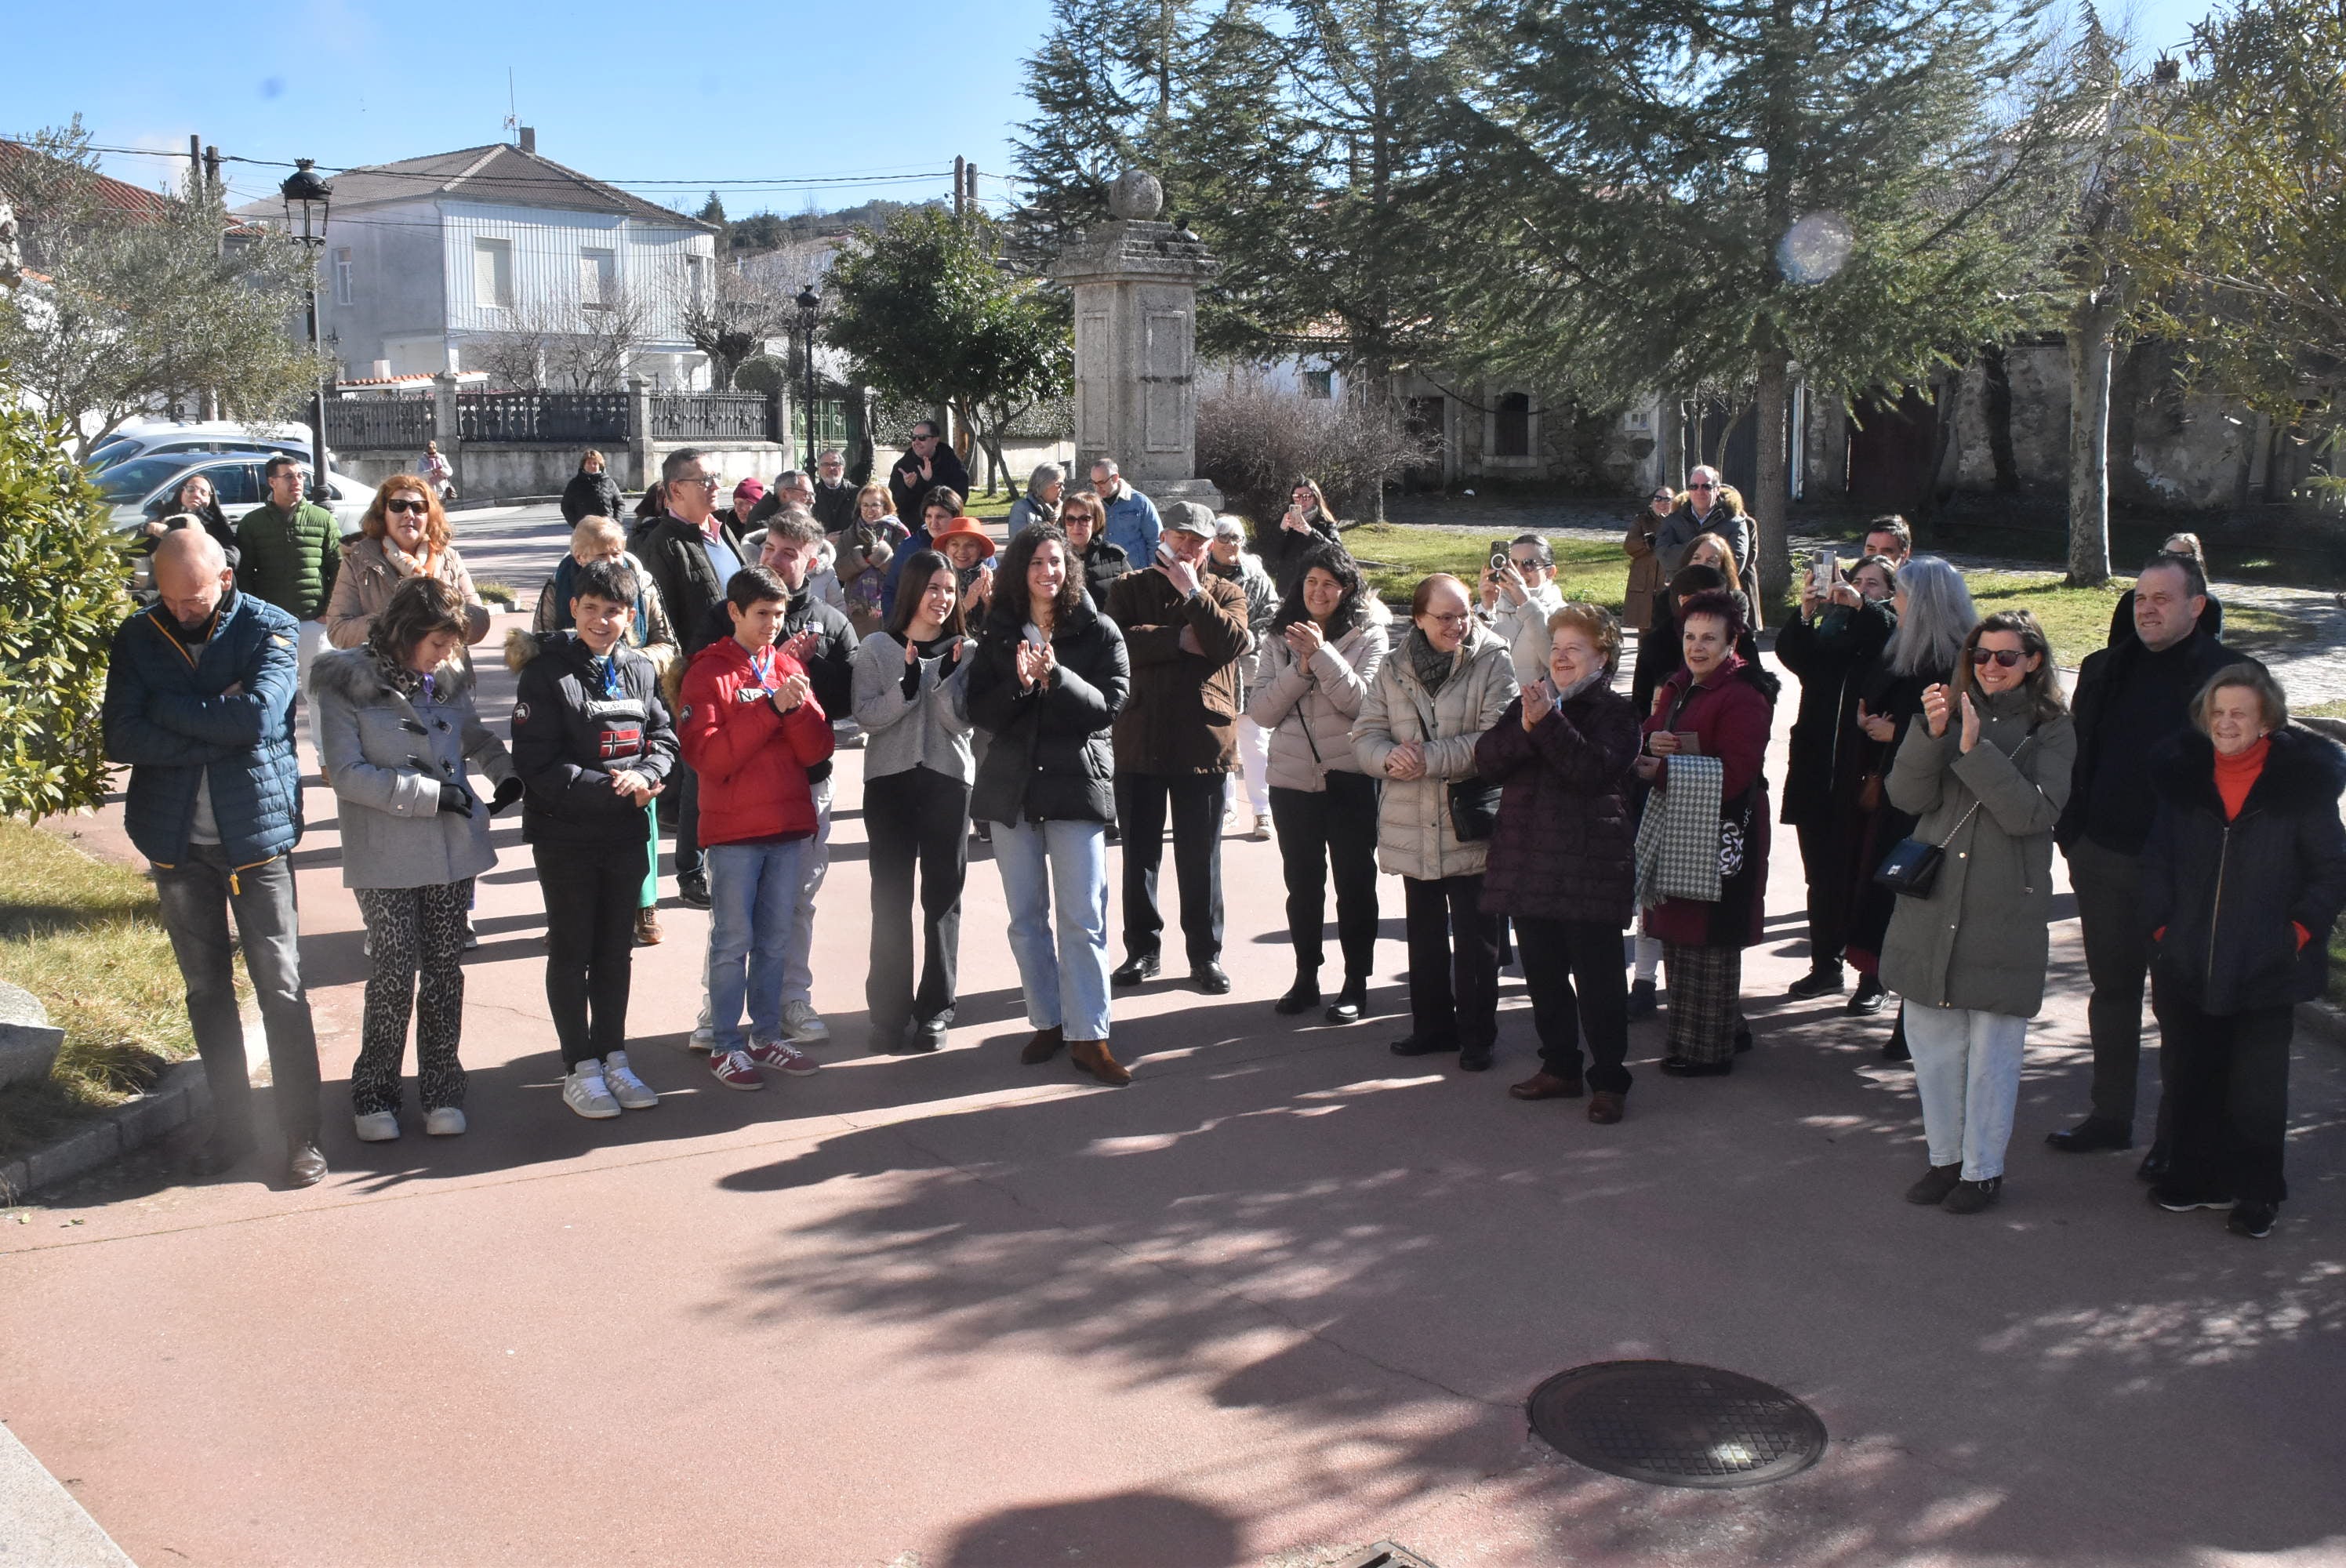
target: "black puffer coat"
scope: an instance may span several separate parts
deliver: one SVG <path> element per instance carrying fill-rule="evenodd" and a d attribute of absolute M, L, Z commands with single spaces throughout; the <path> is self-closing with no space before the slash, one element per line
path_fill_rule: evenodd
<path fill-rule="evenodd" d="M 2195 729 L 2170 738 L 2153 758 L 2150 783 L 2157 796 L 2157 814 L 2143 856 L 2143 919 L 2147 929 L 2164 932 L 2155 944 L 2154 983 L 2214 1016 L 2298 1003 L 2321 996 L 2327 979 L 2327 937 L 2346 901 L 2346 826 L 2341 826 L 2338 801 L 2346 786 L 2346 752 L 2309 730 L 2285 728 L 2271 735 L 2267 759 L 2237 818 L 2227 822 L 2214 777 L 2214 748 Z M 2300 948 L 2293 925 L 2302 925 L 2310 938 Z"/>
<path fill-rule="evenodd" d="M 1114 820 L 1112 725 L 1129 691 L 1129 667 L 1122 633 L 1085 598 L 1061 618 L 1051 639 L 1057 667 L 1048 683 L 1035 693 L 1021 690 L 1014 650 L 1023 636 L 1023 622 L 1003 609 L 990 615 L 981 631 L 966 683 L 971 723 L 992 737 L 974 786 L 970 812 L 974 820 L 1008 823 L 1057 820 L 1110 822 Z"/>
<path fill-rule="evenodd" d="M 622 522 L 624 503 L 620 488 L 607 473 L 591 473 L 580 469 L 566 484 L 561 502 L 561 510 L 566 520 L 574 529 L 584 517 L 598 515 Z"/>
<path fill-rule="evenodd" d="M 1854 709 L 1872 667 L 1895 627 L 1894 609 L 1886 602 L 1832 607 L 1813 621 L 1797 616 L 1780 628 L 1774 652 L 1778 661 L 1800 679 L 1798 713 L 1790 733 L 1780 820 L 1787 824 L 1822 823 L 1834 817 L 1833 783 L 1842 770 L 1842 755 L 1862 738 L 1854 724 Z"/>
<path fill-rule="evenodd" d="M 1319 549 L 1331 545 L 1341 548 L 1341 537 L 1335 522 L 1323 513 L 1315 513 L 1309 522 L 1308 531 L 1299 533 L 1275 524 L 1258 532 L 1254 551 L 1274 580 L 1280 600 L 1284 600 L 1302 574 L 1307 560 Z"/>
<path fill-rule="evenodd" d="M 1639 721 L 1628 699 L 1601 682 L 1576 696 L 1527 733 L 1519 696 L 1474 745 L 1475 773 L 1502 786 L 1502 799 L 1484 875 L 1482 908 L 1493 914 L 1626 925 L 1632 911 L 1634 826 L 1628 806 L 1629 770 L 1642 745 Z"/>

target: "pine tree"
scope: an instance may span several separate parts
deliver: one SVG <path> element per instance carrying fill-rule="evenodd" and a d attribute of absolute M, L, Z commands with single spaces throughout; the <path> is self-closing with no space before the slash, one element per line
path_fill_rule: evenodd
<path fill-rule="evenodd" d="M 1795 367 L 1814 386 L 1850 394 L 1920 381 L 1935 367 L 1964 363 L 1979 343 L 2047 322 L 2062 294 L 2040 204 L 2043 188 L 2060 178 L 2062 94 L 2047 76 L 2058 67 L 2032 0 L 1769 0 L 1696 7 L 1673 0 L 1481 0 L 1452 52 L 1454 174 L 1442 188 L 1443 306 L 1459 320 L 1479 365 L 1539 384 L 1573 386 L 1590 401 L 1716 388 L 1752 401 L 1761 433 L 1757 493 L 1763 594 L 1780 600 L 1790 585 L 1784 520 L 1786 407 Z M 2017 95 L 2038 106 L 2016 121 L 2002 108 Z"/>

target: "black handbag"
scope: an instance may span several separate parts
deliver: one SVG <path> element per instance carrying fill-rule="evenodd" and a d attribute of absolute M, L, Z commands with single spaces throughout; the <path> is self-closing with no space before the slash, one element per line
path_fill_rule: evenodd
<path fill-rule="evenodd" d="M 1930 897 L 1944 859 L 1945 848 L 1977 811 L 1981 803 L 1977 798 L 1946 836 L 1937 845 L 1908 837 L 1895 845 L 1874 873 L 1873 881 L 1902 896 L 1922 899 Z M 2033 728 L 2009 756 L 2014 762 L 2036 735 Z"/>
<path fill-rule="evenodd" d="M 1445 788 L 1454 833 L 1462 843 L 1490 840 L 1494 831 L 1502 792 L 1501 787 L 1475 776 L 1451 781 Z"/>

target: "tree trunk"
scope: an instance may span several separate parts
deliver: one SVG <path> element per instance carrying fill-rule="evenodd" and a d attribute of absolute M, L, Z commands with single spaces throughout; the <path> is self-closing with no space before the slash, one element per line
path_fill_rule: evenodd
<path fill-rule="evenodd" d="M 1992 344 L 1983 351 L 1984 390 L 1984 411 L 1988 443 L 1994 469 L 1994 488 L 1998 494 L 2016 494 L 2022 487 L 2012 434 L 2012 395 L 2006 351 L 2002 344 Z"/>
<path fill-rule="evenodd" d="M 2109 580 L 2107 458 L 2115 330 L 2119 315 L 2113 290 L 2086 292 L 2072 313 L 2066 335 L 2071 386 L 2067 570 L 2066 581 L 2072 585 L 2097 585 Z"/>
<path fill-rule="evenodd" d="M 1792 567 L 1786 532 L 1787 457 L 1785 447 L 1790 356 L 1782 348 L 1764 350 L 1760 357 L 1755 412 L 1756 494 L 1751 498 L 1761 599 L 1769 609 L 1787 604 L 1791 596 Z"/>

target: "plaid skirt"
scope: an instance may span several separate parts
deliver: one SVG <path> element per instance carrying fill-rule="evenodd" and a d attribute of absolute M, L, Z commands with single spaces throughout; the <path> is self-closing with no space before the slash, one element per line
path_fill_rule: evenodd
<path fill-rule="evenodd" d="M 1663 949 L 1668 993 L 1668 1044 L 1670 1053 L 1698 1063 L 1725 1062 L 1732 1057 L 1735 1032 L 1739 1019 L 1740 948 L 1732 946 L 1685 946 L 1666 942 Z"/>

